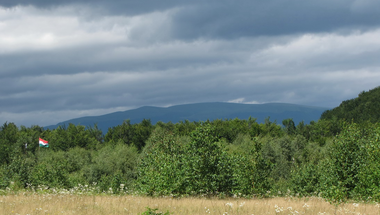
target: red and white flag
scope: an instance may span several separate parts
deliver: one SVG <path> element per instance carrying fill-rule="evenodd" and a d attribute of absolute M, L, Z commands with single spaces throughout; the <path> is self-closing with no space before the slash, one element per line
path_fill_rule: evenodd
<path fill-rule="evenodd" d="M 40 138 L 39 139 L 39 147 L 49 147 L 48 141 L 44 140 Z"/>

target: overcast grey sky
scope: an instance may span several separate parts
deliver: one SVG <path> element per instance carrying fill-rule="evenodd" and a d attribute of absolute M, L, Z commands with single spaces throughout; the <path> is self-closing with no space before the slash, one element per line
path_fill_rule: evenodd
<path fill-rule="evenodd" d="M 361 92 L 380 86 L 380 0 L 374 0 L 218 0 L 142 0 L 138 1 L 120 0 L 0 0 L 0 123 L 9 122 L 27 126 L 34 125 L 46 126 L 73 118 L 90 115 L 98 115 L 145 106 L 168 106 L 180 104 L 218 101 L 222 102 L 255 103 L 282 102 L 323 107 L 336 107 L 344 100 L 356 97 Z"/>

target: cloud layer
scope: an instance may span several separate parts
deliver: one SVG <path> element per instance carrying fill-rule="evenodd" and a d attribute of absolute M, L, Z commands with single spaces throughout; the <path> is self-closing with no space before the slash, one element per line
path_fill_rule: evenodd
<path fill-rule="evenodd" d="M 147 105 L 164 106 L 187 103 L 215 101 L 226 101 L 248 103 L 283 102 L 326 107 L 335 107 L 343 100 L 356 97 L 361 91 L 371 89 L 379 85 L 380 75 L 380 26 L 379 1 L 371 0 L 304 1 L 298 0 L 281 1 L 277 0 L 269 1 L 215 1 L 95 1 L 14 1 L 2 0 L 0 4 L 0 122 L 14 122 L 19 125 L 48 125 L 72 118 L 88 115 L 98 115 Z"/>

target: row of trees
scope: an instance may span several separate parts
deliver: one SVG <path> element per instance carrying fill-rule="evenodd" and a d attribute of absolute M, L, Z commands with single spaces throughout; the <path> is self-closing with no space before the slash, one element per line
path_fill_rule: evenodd
<path fill-rule="evenodd" d="M 306 124 L 302 122 L 297 125 L 290 119 L 284 120 L 281 125 L 268 119 L 259 125 L 253 117 L 246 120 L 235 119 L 200 122 L 159 123 L 152 125 L 148 119 L 133 125 L 127 120 L 122 124 L 112 128 L 104 136 L 97 126 L 87 127 L 72 124 L 52 130 L 45 130 L 38 126 L 19 128 L 12 123 L 5 123 L 0 128 L 0 189 L 11 186 L 15 188 L 44 185 L 50 187 L 71 188 L 81 184 L 95 185 L 100 192 L 111 189 L 115 193 L 128 189 L 151 195 L 216 195 L 220 196 L 239 195 L 267 195 L 269 190 L 273 193 L 289 193 L 304 195 L 321 195 L 331 200 L 352 198 L 363 199 L 370 197 L 378 199 L 380 191 L 380 170 L 378 166 L 380 129 L 379 124 L 373 123 L 350 123 L 340 120 L 326 119 Z M 50 147 L 38 149 L 38 137 L 48 140 Z M 126 185 L 120 189 L 120 184 Z"/>
<path fill-rule="evenodd" d="M 127 145 L 134 146 L 140 151 L 145 147 L 146 142 L 155 128 L 160 127 L 165 129 L 180 136 L 188 136 L 203 122 L 191 122 L 187 120 L 176 123 L 167 123 L 159 122 L 155 125 L 151 124 L 150 120 L 145 119 L 141 122 L 136 124 L 131 124 L 129 120 L 125 120 L 123 124 L 110 128 L 105 135 L 102 132 L 96 125 L 89 127 L 71 124 L 59 127 L 53 130 L 45 130 L 41 127 L 36 125 L 29 128 L 22 126 L 19 128 L 13 123 L 4 123 L 0 128 L 0 164 L 9 164 L 13 151 L 29 153 L 35 153 L 38 148 L 37 141 L 39 137 L 49 140 L 51 149 L 55 151 L 66 151 L 76 147 L 95 150 L 112 143 L 122 142 Z M 215 128 L 218 138 L 230 143 L 234 142 L 239 134 L 248 134 L 251 138 L 267 136 L 276 137 L 281 137 L 285 135 L 294 136 L 300 135 L 304 137 L 309 141 L 317 142 L 321 145 L 325 144 L 326 140 L 340 132 L 342 123 L 336 120 L 321 120 L 317 123 L 313 121 L 309 124 L 301 122 L 297 125 L 290 119 L 283 120 L 282 126 L 276 122 L 271 122 L 268 117 L 264 123 L 258 124 L 255 118 L 250 117 L 246 120 L 235 119 L 229 120 L 222 120 L 206 121 Z"/>

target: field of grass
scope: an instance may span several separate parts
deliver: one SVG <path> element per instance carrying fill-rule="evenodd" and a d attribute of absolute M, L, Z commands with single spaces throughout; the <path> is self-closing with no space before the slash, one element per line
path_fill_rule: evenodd
<path fill-rule="evenodd" d="M 9 215 L 15 214 L 24 215 L 36 215 L 41 214 L 45 215 L 62 214 L 107 215 L 118 214 L 140 214 L 149 208 L 153 209 L 158 208 L 157 212 L 164 212 L 168 211 L 172 214 L 178 214 L 182 215 L 189 214 L 290 214 L 380 214 L 379 204 L 350 203 L 342 204 L 336 209 L 334 206 L 317 197 L 307 198 L 287 198 L 281 197 L 262 199 L 245 199 L 241 198 L 231 199 L 222 199 L 182 198 L 181 199 L 165 198 L 153 198 L 129 195 L 122 196 L 102 195 L 59 194 L 40 194 L 28 191 L 23 193 L 0 195 L 0 214 Z"/>

